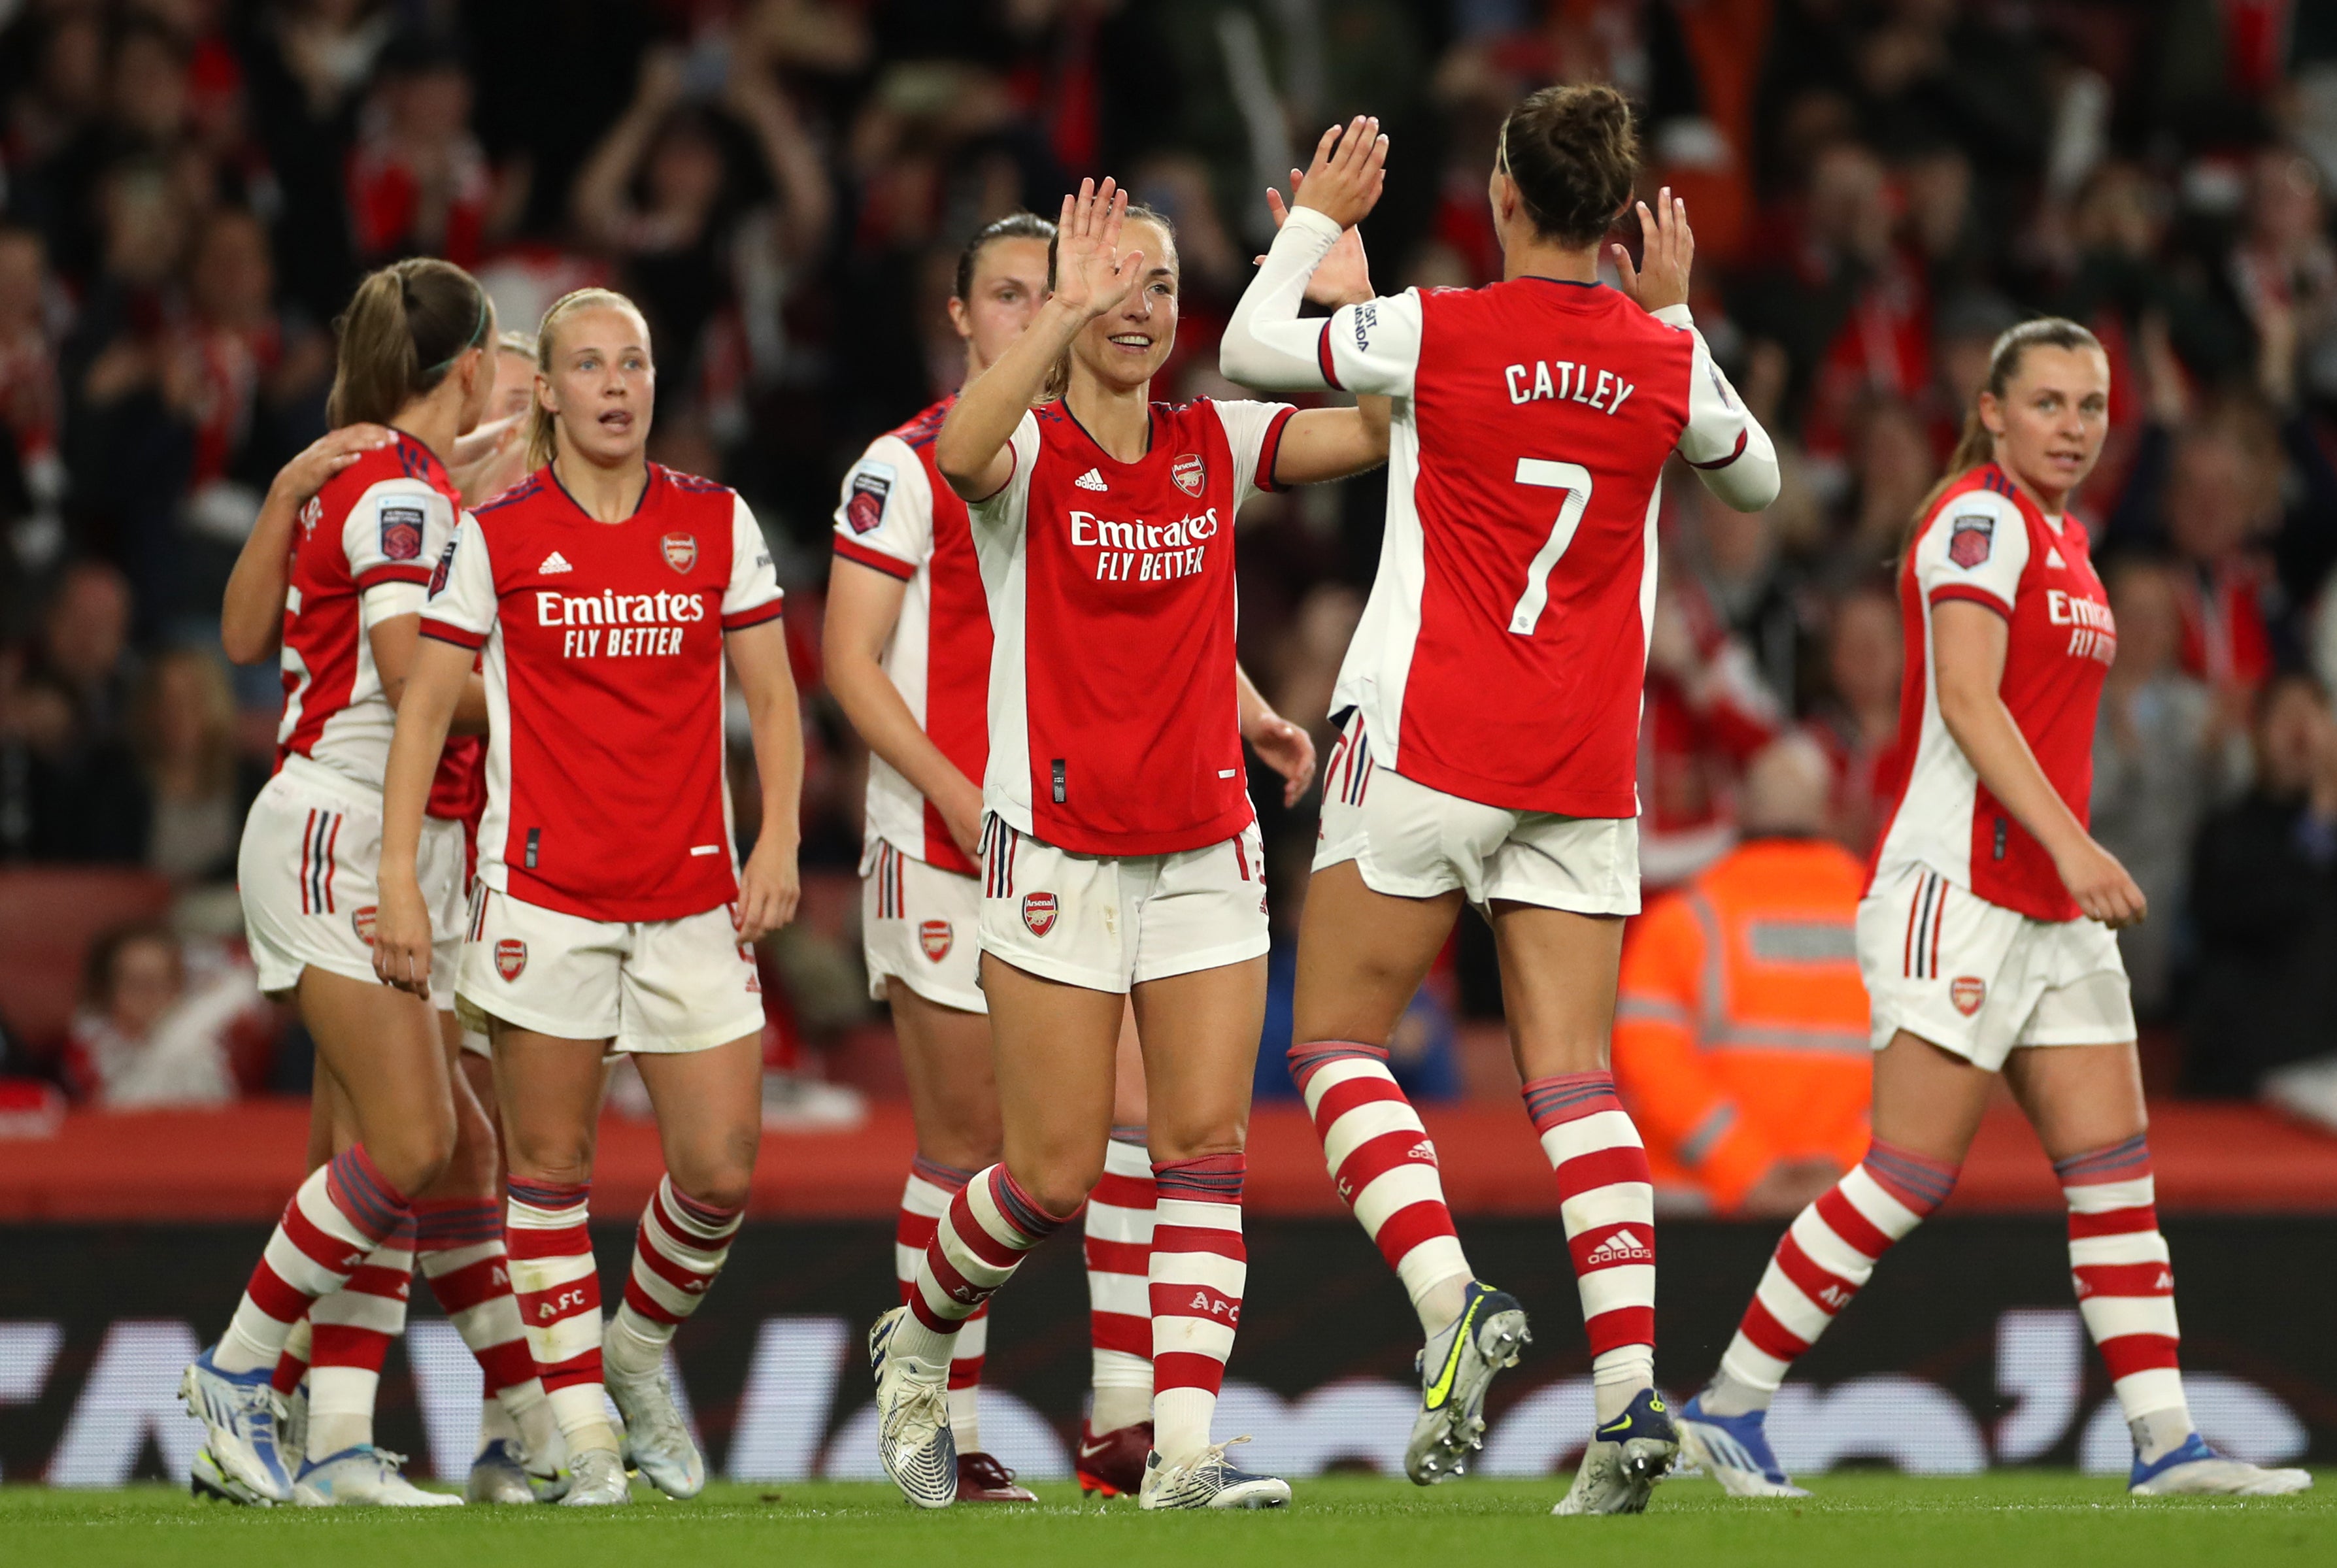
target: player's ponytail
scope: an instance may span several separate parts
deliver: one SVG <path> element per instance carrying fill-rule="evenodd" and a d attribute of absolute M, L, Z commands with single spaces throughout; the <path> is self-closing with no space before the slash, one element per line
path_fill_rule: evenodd
<path fill-rule="evenodd" d="M 2028 351 L 2034 347 L 2102 350 L 2097 336 L 2084 326 L 2063 317 L 2040 317 L 2017 324 L 1998 336 L 1993 345 L 1982 389 L 2000 401 L 2005 398 Z M 1993 436 L 1981 420 L 1976 394 L 1941 478 L 1926 495 L 1910 518 L 1902 540 L 1902 555 L 1912 549 L 1916 535 L 1947 491 L 1970 472 L 1994 460 Z"/>
<path fill-rule="evenodd" d="M 572 291 L 553 302 L 541 320 L 534 350 L 539 386 L 531 409 L 526 461 L 531 472 L 550 464 L 557 453 L 557 416 L 544 405 L 541 385 L 553 366 L 558 325 L 568 316 L 583 309 L 600 307 L 621 309 L 642 323 L 643 343 L 648 343 L 648 329 L 641 311 L 627 296 L 609 288 L 594 287 Z"/>
<path fill-rule="evenodd" d="M 1539 234 L 1573 248 L 1596 245 L 1612 226 L 1634 196 L 1639 170 L 1639 151 L 1630 103 L 1618 90 L 1602 83 L 1548 86 L 1526 97 L 1501 123 L 1495 166 L 1516 184 L 1525 210 Z"/>
<path fill-rule="evenodd" d="M 328 404 L 328 421 L 336 427 L 359 423 L 388 424 L 410 403 L 435 391 L 465 352 L 488 346 L 494 336 L 494 312 L 485 290 L 463 268 L 435 258 L 410 258 L 370 273 L 360 282 L 347 307 L 334 324 L 338 346 L 335 375 Z"/>

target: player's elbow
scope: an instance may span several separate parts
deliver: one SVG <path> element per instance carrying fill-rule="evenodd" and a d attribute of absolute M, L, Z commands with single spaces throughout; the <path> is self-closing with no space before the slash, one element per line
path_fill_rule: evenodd
<path fill-rule="evenodd" d="M 1237 384 L 1254 386 L 1264 385 L 1271 371 L 1269 357 L 1255 351 L 1260 346 L 1238 323 L 1227 328 L 1220 342 L 1220 373 L 1223 377 Z"/>
<path fill-rule="evenodd" d="M 256 666 L 265 662 L 277 651 L 273 637 L 263 631 L 249 630 L 223 622 L 221 628 L 221 645 L 223 654 L 230 663 L 238 666 Z"/>

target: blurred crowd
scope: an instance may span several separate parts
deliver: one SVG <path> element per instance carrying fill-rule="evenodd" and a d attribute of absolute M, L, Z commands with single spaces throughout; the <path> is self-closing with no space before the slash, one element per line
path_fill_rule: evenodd
<path fill-rule="evenodd" d="M 844 881 L 858 860 L 862 752 L 817 686 L 816 632 L 836 482 L 867 440 L 951 388 L 963 362 L 942 307 L 963 236 L 1018 205 L 1051 214 L 1068 183 L 1110 170 L 1176 221 L 1184 283 L 1174 393 L 1221 394 L 1213 341 L 1273 223 L 1262 199 L 1334 118 L 1375 112 L 1393 139 L 1388 192 L 1364 229 L 1379 288 L 1486 282 L 1500 264 L 1483 195 L 1495 127 L 1515 97 L 1550 79 L 1611 79 L 1643 104 L 1648 180 L 1685 194 L 1697 231 L 1698 322 L 1785 454 L 1785 493 L 1766 514 L 1743 517 L 1668 485 L 1643 745 L 1644 860 L 1651 887 L 1682 882 L 1730 851 L 1749 759 L 1785 735 L 1812 738 L 1828 763 L 1824 834 L 1863 854 L 1890 803 L 1902 669 L 1892 562 L 2005 326 L 2040 310 L 2075 316 L 2103 337 L 2115 374 L 2110 447 L 2080 503 L 2107 570 L 2121 642 L 2097 739 L 2097 829 L 2148 891 L 2154 918 L 2125 939 L 2141 1014 L 2185 1086 L 2337 1105 L 2337 611 L 2322 612 L 2337 550 L 2336 7 L 2306 0 L 0 0 L 0 858 L 140 865 L 182 889 L 173 930 L 231 938 L 233 854 L 245 805 L 269 766 L 279 692 L 272 670 L 229 672 L 216 652 L 219 592 L 273 469 L 321 428 L 334 317 L 364 268 L 421 252 L 473 267 L 514 327 L 569 287 L 609 281 L 640 299 L 656 332 L 661 386 L 652 456 L 740 487 L 783 562 L 810 734 L 806 867 Z M 1329 689 L 1377 560 L 1384 488 L 1375 477 L 1251 502 L 1242 537 L 1243 658 L 1276 705 L 1326 740 Z M 787 1032 L 846 1055 L 865 1016 L 848 898 L 824 899 L 773 961 Z M 1426 1093 L 1457 1089 L 1455 1022 L 1498 1009 L 1481 930 L 1465 921 L 1403 1052 Z M 1282 976 L 1313 836 L 1312 808 L 1266 800 Z M 120 1011 L 93 979 L 87 1018 Z"/>

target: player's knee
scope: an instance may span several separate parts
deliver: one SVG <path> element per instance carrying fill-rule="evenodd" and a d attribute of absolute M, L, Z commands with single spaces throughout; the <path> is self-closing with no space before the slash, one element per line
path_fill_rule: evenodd
<path fill-rule="evenodd" d="M 1058 1220 L 1068 1220 L 1080 1210 L 1101 1174 L 1100 1163 L 1092 1168 L 1065 1161 L 1036 1173 L 1032 1180 L 1021 1183 L 1027 1195 L 1049 1215 Z"/>
<path fill-rule="evenodd" d="M 744 1208 L 750 1195 L 756 1155 L 759 1141 L 756 1128 L 738 1129 L 725 1137 L 682 1154 L 671 1162 L 669 1173 L 677 1189 L 692 1202 L 716 1209 L 729 1210 Z"/>
<path fill-rule="evenodd" d="M 437 1182 L 455 1153 L 455 1142 L 453 1120 L 450 1115 L 443 1118 L 425 1118 L 395 1128 L 380 1140 L 367 1140 L 367 1155 L 386 1180 L 401 1193 L 416 1195 Z"/>

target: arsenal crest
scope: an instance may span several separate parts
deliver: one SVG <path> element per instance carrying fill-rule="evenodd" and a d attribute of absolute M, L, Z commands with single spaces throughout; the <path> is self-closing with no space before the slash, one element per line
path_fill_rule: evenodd
<path fill-rule="evenodd" d="M 686 574 L 694 567 L 698 554 L 697 542 L 693 535 L 676 532 L 665 535 L 660 541 L 661 550 L 667 564 L 677 572 Z"/>
<path fill-rule="evenodd" d="M 1052 928 L 1058 917 L 1058 901 L 1051 891 L 1038 891 L 1024 895 L 1022 906 L 1022 920 L 1033 936 L 1044 937 Z"/>
<path fill-rule="evenodd" d="M 368 947 L 374 946 L 376 909 L 376 905 L 367 905 L 357 909 L 352 913 L 352 924 L 356 934 L 362 942 Z"/>
<path fill-rule="evenodd" d="M 1952 519 L 1949 554 L 1951 560 L 1960 568 L 1970 570 L 1986 561 L 1991 553 L 1994 519 L 1987 514 L 1969 514 Z"/>
<path fill-rule="evenodd" d="M 1986 997 L 1986 986 L 1984 981 L 1975 977 L 1965 976 L 1955 979 L 1951 985 L 1951 1000 L 1959 1012 L 1967 1018 L 1975 1015 L 1983 1004 Z"/>
<path fill-rule="evenodd" d="M 517 939 L 503 939 L 496 943 L 494 951 L 494 959 L 497 972 L 506 983 L 515 981 L 523 970 L 527 960 L 525 942 Z"/>
<path fill-rule="evenodd" d="M 937 963 L 946 957 L 953 945 L 953 931 L 950 922 L 939 920 L 929 920 L 919 923 L 918 933 L 921 948 L 929 960 Z"/>
<path fill-rule="evenodd" d="M 1170 477 L 1178 489 L 1190 497 L 1199 498 L 1206 487 L 1207 478 L 1205 461 L 1199 454 L 1187 453 L 1178 456 L 1171 466 Z"/>

